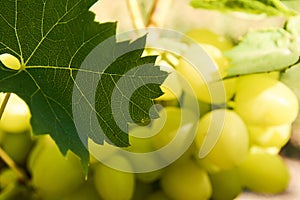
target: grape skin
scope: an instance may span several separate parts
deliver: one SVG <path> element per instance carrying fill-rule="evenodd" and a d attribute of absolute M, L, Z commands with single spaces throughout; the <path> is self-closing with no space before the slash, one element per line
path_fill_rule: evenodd
<path fill-rule="evenodd" d="M 268 152 L 259 151 L 261 152 L 251 152 L 244 161 L 238 168 L 242 182 L 246 187 L 252 191 L 260 193 L 276 194 L 282 192 L 287 188 L 290 178 L 289 171 L 286 165 L 280 156 L 267 153 Z"/>
<path fill-rule="evenodd" d="M 29 109 L 26 103 L 19 97 L 15 94 L 11 94 L 8 102 L 6 106 L 2 117 L 0 123 L 0 129 L 7 132 L 14 133 L 19 133 L 30 129 L 31 127 L 30 122 L 31 114 Z M 0 93 L 0 103 L 4 98 L 5 94 L 4 93 Z"/>
<path fill-rule="evenodd" d="M 197 166 L 195 163 L 190 160 L 186 160 L 185 162 L 176 162 L 167 169 L 166 170 L 161 179 L 161 184 L 162 188 L 167 195 L 172 199 L 177 200 L 183 200 L 187 199 L 192 200 L 206 200 L 211 196 L 212 190 L 210 181 L 206 171 Z"/>
<path fill-rule="evenodd" d="M 297 98 L 293 92 L 289 88 L 279 81 L 275 79 L 271 78 L 266 75 L 262 74 L 263 75 L 249 75 L 239 78 L 237 85 L 237 90 L 235 100 L 235 110 L 243 119 L 246 123 L 250 125 L 269 126 L 274 126 L 293 123 L 292 122 L 297 118 L 298 112 L 299 107 Z"/>
<path fill-rule="evenodd" d="M 84 175 L 79 158 L 75 154 L 71 152 L 67 153 L 66 157 L 63 156 L 56 145 L 52 139 L 48 136 L 40 139 L 41 145 L 37 145 L 37 150 L 32 156 L 30 155 L 29 159 L 32 176 L 32 183 L 35 188 L 40 192 L 42 196 L 51 199 L 56 199 L 65 195 L 73 191 L 82 184 L 84 183 Z"/>
<path fill-rule="evenodd" d="M 132 198 L 135 186 L 135 179 L 134 174 L 120 171 L 117 170 L 109 167 L 103 164 L 99 163 L 94 169 L 94 181 L 96 189 L 101 197 L 106 200 L 129 200 Z M 115 155 L 108 159 L 114 159 L 114 161 L 120 165 L 125 166 L 125 168 L 129 168 L 130 164 L 128 160 L 120 155 Z"/>
<path fill-rule="evenodd" d="M 249 144 L 249 138 L 247 129 L 245 124 L 238 114 L 233 111 L 225 109 L 218 109 L 212 111 L 201 118 L 199 121 L 198 129 L 195 141 L 198 151 L 201 151 L 201 147 L 202 147 L 205 136 L 209 134 L 217 134 L 220 130 L 220 136 L 213 148 L 208 154 L 205 158 L 214 164 L 221 169 L 229 169 L 234 167 L 240 164 L 246 156 L 248 152 Z M 223 120 L 221 117 L 225 111 L 225 116 Z M 221 127 L 221 129 L 219 130 L 215 127 Z"/>
<path fill-rule="evenodd" d="M 289 140 L 291 136 L 292 127 L 291 124 L 283 124 L 285 125 L 273 126 L 248 126 L 249 134 L 252 145 L 257 145 L 261 147 L 275 147 L 279 149 L 283 147 Z"/>
<path fill-rule="evenodd" d="M 213 190 L 212 199 L 215 200 L 232 200 L 242 192 L 242 185 L 238 172 L 236 168 L 232 168 L 234 169 L 226 170 L 222 170 L 216 173 L 210 174 L 210 178 Z"/>

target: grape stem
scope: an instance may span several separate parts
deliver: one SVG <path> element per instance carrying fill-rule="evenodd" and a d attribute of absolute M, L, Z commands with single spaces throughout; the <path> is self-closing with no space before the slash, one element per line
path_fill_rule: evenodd
<path fill-rule="evenodd" d="M 0 108 L 0 121 L 1 119 L 3 114 L 6 106 L 8 102 L 11 95 L 11 93 L 6 93 L 6 94 Z"/>
<path fill-rule="evenodd" d="M 4 150 L 0 147 L 0 156 L 3 161 L 8 165 L 8 167 L 14 171 L 18 177 L 19 180 L 23 182 L 27 182 L 29 179 L 25 172 L 20 168 L 16 165 L 16 164 Z"/>

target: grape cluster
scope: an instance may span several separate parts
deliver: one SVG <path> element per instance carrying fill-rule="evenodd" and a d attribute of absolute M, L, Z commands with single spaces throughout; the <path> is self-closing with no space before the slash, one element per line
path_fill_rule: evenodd
<path fill-rule="evenodd" d="M 89 150 L 91 154 L 91 159 L 88 174 L 84 174 L 79 158 L 70 151 L 64 157 L 60 152 L 57 146 L 49 136 L 31 136 L 30 113 L 25 103 L 13 94 L 0 123 L 0 144 L 3 149 L 23 171 L 29 180 L 20 179 L 17 173 L 2 162 L 0 164 L 0 199 L 67 200 L 85 199 L 94 200 L 102 199 L 107 200 L 165 200 L 169 199 L 178 200 L 231 200 L 236 197 L 245 189 L 260 193 L 275 194 L 282 192 L 287 188 L 289 181 L 289 171 L 283 160 L 279 155 L 280 150 L 289 141 L 291 134 L 291 125 L 298 114 L 298 101 L 293 92 L 279 80 L 279 72 L 248 75 L 221 80 L 225 97 L 212 98 L 212 92 L 218 92 L 219 88 L 214 87 L 215 82 L 207 82 L 184 57 L 156 51 L 160 56 L 157 63 L 170 73 L 162 88 L 165 94 L 154 101 L 162 106 L 159 112 L 160 118 L 153 120 L 146 126 L 129 126 L 129 133 L 130 147 L 122 148 L 122 151 L 140 154 L 157 151 L 156 157 L 137 163 L 126 156 L 116 148 L 111 148 L 111 144 L 98 145 L 89 140 Z M 220 77 L 224 78 L 230 62 L 224 57 L 223 52 L 233 47 L 231 43 L 223 37 L 206 30 L 191 30 L 187 34 L 200 44 L 216 63 Z M 175 152 L 182 152 L 175 161 L 165 167 L 158 167 L 173 156 Z M 135 169 L 148 165 L 156 167 L 154 171 L 134 173 Z M 198 55 L 193 45 L 183 45 L 186 53 Z M 191 93 L 184 91 L 182 79 L 188 83 L 192 89 Z M 188 103 L 193 98 L 197 99 L 199 108 L 196 109 Z M 127 170 L 123 171 L 105 165 L 107 161 Z M 170 142 L 174 142 L 175 148 L 162 151 Z M 217 134 L 217 140 L 213 141 L 208 140 L 209 136 Z M 187 143 L 189 134 L 193 135 L 192 143 Z M 1 94 L 1 101 L 5 94 Z M 152 50 L 147 53 L 153 54 Z"/>
<path fill-rule="evenodd" d="M 244 188 L 254 192 L 270 194 L 276 194 L 282 192 L 287 188 L 289 181 L 289 174 L 288 169 L 283 160 L 279 155 L 280 150 L 290 140 L 292 124 L 297 117 L 299 108 L 297 98 L 293 92 L 279 80 L 279 72 L 264 73 L 240 76 L 222 80 L 226 98 L 212 99 L 210 93 L 219 91 L 211 87 L 211 91 L 206 86 L 215 83 L 207 83 L 185 59 L 179 57 L 179 64 L 174 68 L 188 80 L 195 93 L 200 105 L 200 111 L 204 110 L 199 120 L 194 143 L 194 152 L 185 164 L 193 162 L 199 170 L 204 171 L 209 177 L 209 182 L 199 178 L 205 186 L 184 195 L 187 199 L 234 199 Z M 188 32 L 187 34 L 195 39 L 207 52 L 214 60 L 218 66 L 219 72 L 222 77 L 226 77 L 226 70 L 229 66 L 230 62 L 223 56 L 223 52 L 231 48 L 229 41 L 223 37 L 206 30 L 201 29 Z M 173 175 L 173 180 L 169 174 L 173 171 L 174 164 L 163 174 L 161 182 L 162 188 L 171 199 L 184 199 L 182 195 L 183 191 L 178 192 L 180 187 L 184 188 L 189 187 L 180 182 L 185 178 Z M 209 153 L 203 156 L 201 154 L 205 147 L 205 139 L 214 134 L 220 134 L 218 139 Z M 177 168 L 177 173 L 183 174 L 183 166 Z M 204 104 L 211 104 L 210 109 L 202 109 Z M 197 198 L 193 196 L 196 190 L 200 194 Z M 166 176 L 169 181 L 164 181 Z M 221 126 L 221 129 L 216 128 Z"/>

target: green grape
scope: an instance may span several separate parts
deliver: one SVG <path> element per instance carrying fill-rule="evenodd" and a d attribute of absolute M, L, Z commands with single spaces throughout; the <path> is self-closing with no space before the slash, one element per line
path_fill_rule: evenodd
<path fill-rule="evenodd" d="M 279 81 L 269 77 L 264 74 L 262 75 L 249 75 L 239 78 L 237 85 L 237 90 L 235 100 L 235 109 L 237 113 L 241 116 L 246 123 L 250 125 L 269 126 L 274 126 L 292 123 L 296 118 L 298 113 L 298 103 L 297 98 L 293 92 L 289 88 Z"/>
<path fill-rule="evenodd" d="M 31 128 L 30 124 L 30 120 L 31 116 L 30 111 L 26 103 L 20 98 L 16 95 L 12 93 L 7 104 L 0 122 L 0 129 L 1 129 L 6 132 L 17 133 L 22 132 Z M 4 98 L 5 94 L 1 93 L 0 94 L 0 103 Z"/>
<path fill-rule="evenodd" d="M 161 179 L 161 186 L 166 195 L 171 199 L 178 200 L 204 200 L 209 199 L 212 193 L 211 183 L 207 174 L 204 170 L 199 167 L 191 160 L 184 162 L 177 162 L 168 167 L 163 175 Z"/>
<path fill-rule="evenodd" d="M 34 143 L 27 160 L 27 168 L 30 173 L 32 173 L 32 168 L 33 170 L 36 161 L 40 159 L 38 159 L 40 152 L 42 152 L 45 145 L 46 147 L 49 139 L 50 140 L 49 136 L 47 135 L 40 135 L 42 136 L 33 137 L 33 143 Z"/>
<path fill-rule="evenodd" d="M 217 109 L 219 110 L 214 110 L 202 117 L 199 121 L 198 129 L 195 141 L 197 147 L 201 152 L 201 148 L 206 135 L 220 134 L 219 138 L 212 149 L 205 158 L 214 164 L 221 169 L 229 169 L 234 167 L 240 164 L 246 156 L 248 152 L 249 142 L 249 138 L 247 129 L 244 123 L 240 117 L 234 111 L 222 109 Z"/>
<path fill-rule="evenodd" d="M 155 149 L 153 146 L 151 139 L 146 137 L 153 135 L 153 133 L 150 127 L 146 126 L 137 126 L 129 129 L 129 136 L 130 146 L 124 149 L 131 152 L 136 153 L 150 153 L 154 151 Z M 161 159 L 154 155 L 150 156 L 148 154 L 147 159 L 142 159 L 142 161 L 129 156 L 130 161 L 133 169 L 141 169 L 145 167 L 143 166 L 151 166 L 153 170 L 154 169 L 159 169 L 161 165 L 160 160 Z M 138 173 L 136 174 L 136 178 L 141 181 L 144 182 L 148 183 L 156 181 L 160 176 L 162 172 L 162 170 L 154 170 L 156 171 L 151 171 L 142 173 Z M 134 136 L 139 136 L 137 137 Z"/>
<path fill-rule="evenodd" d="M 197 41 L 195 42 L 201 43 L 213 45 L 223 51 L 229 50 L 229 49 L 233 47 L 233 45 L 231 41 L 230 41 L 222 35 L 217 34 L 210 30 L 206 29 L 193 29 L 186 32 L 186 36 L 190 37 L 195 40 Z"/>
<path fill-rule="evenodd" d="M 245 186 L 247 188 L 252 191 L 256 192 L 263 193 L 275 194 L 283 192 L 287 188 L 289 181 L 290 177 L 288 169 L 286 165 L 282 159 L 279 155 L 274 155 L 264 152 L 251 152 L 244 161 L 238 168 L 242 182 Z"/>
<path fill-rule="evenodd" d="M 94 169 L 95 171 L 94 178 L 95 186 L 98 192 L 103 199 L 108 200 L 128 200 L 132 198 L 135 186 L 135 181 L 134 174 L 120 171 L 114 169 L 102 164 L 98 164 Z M 119 155 L 114 155 L 109 159 L 113 159 L 118 165 L 123 166 L 127 169 L 128 168 L 130 168 L 130 164 L 128 160 L 125 158 Z"/>
<path fill-rule="evenodd" d="M 6 53 L 0 55 L 0 60 L 4 66 L 10 69 L 17 70 L 19 70 L 21 67 L 20 61 L 14 56 L 10 54 Z"/>
<path fill-rule="evenodd" d="M 12 169 L 8 168 L 5 168 L 1 170 L 0 175 L 0 189 L 2 189 L 8 186 L 8 185 L 16 183 L 18 179 L 17 175 Z"/>
<path fill-rule="evenodd" d="M 236 168 L 232 168 L 234 169 L 227 170 L 223 170 L 216 173 L 210 174 L 210 179 L 212 186 L 213 193 L 212 194 L 212 200 L 231 200 L 238 196 L 242 191 L 242 184 L 240 179 L 239 174 Z"/>
<path fill-rule="evenodd" d="M 220 78 L 226 76 L 226 68 L 228 67 L 228 63 L 221 52 L 215 47 L 206 45 L 204 48 L 216 63 L 218 67 L 216 70 L 215 74 L 219 74 L 220 77 L 217 78 L 217 80 L 208 83 L 194 68 L 190 63 L 182 58 L 179 61 L 179 63 L 176 69 L 184 78 L 190 85 L 197 98 L 201 101 L 208 103 L 221 104 L 232 98 L 235 93 L 236 82 L 236 78 L 232 78 L 220 81 Z M 199 56 L 197 52 L 198 47 L 191 46 L 186 52 L 187 54 L 194 55 L 195 57 Z M 214 96 L 210 95 L 214 92 Z M 223 85 L 221 84 L 225 85 L 223 87 L 219 87 Z M 225 93 L 225 96 L 221 95 Z"/>
<path fill-rule="evenodd" d="M 167 144 L 169 141 L 167 137 L 164 133 L 167 133 L 178 129 L 180 125 L 181 116 L 181 112 L 180 108 L 174 107 L 167 107 L 159 112 L 159 118 L 152 121 L 149 125 L 145 126 L 137 126 L 133 125 L 129 127 L 129 139 L 131 146 L 123 149 L 132 152 L 141 153 L 145 153 L 150 152 L 156 149 L 154 143 L 158 140 L 164 139 L 163 145 Z"/>
<path fill-rule="evenodd" d="M 20 164 L 24 164 L 31 149 L 32 145 L 31 134 L 29 130 L 26 131 L 22 133 L 16 134 L 5 133 L 5 134 L 2 141 L 2 146 L 4 150 L 16 163 Z"/>
<path fill-rule="evenodd" d="M 285 125 L 273 126 L 254 126 L 248 125 L 248 129 L 250 138 L 252 145 L 257 145 L 263 147 L 276 147 L 279 149 L 283 147 L 289 140 L 291 136 L 291 128 L 292 130 L 291 124 L 283 124 Z"/>
<path fill-rule="evenodd" d="M 152 130 L 159 130 L 158 126 L 163 126 L 157 134 L 150 138 L 155 149 L 160 149 L 172 142 L 172 147 L 175 148 L 164 149 L 163 151 L 159 151 L 159 155 L 164 159 L 168 160 L 171 156 L 177 154 L 174 152 L 177 152 L 179 156 L 185 152 L 191 144 L 190 139 L 190 134 L 193 134 L 193 131 L 195 131 L 195 125 L 198 119 L 194 112 L 191 111 L 191 110 L 172 107 L 166 107 L 160 115 L 160 119 L 153 123 Z M 165 124 L 161 123 L 165 121 Z M 176 136 L 176 141 L 175 139 Z"/>
<path fill-rule="evenodd" d="M 154 137 L 159 137 L 159 139 L 161 139 L 165 136 L 164 135 L 163 133 L 161 135 L 161 132 L 172 132 L 170 131 L 176 130 L 180 127 L 181 115 L 181 109 L 177 107 L 166 107 L 158 113 L 160 117 L 157 119 L 153 120 L 153 124 L 151 126 L 151 130 L 153 135 L 156 134 Z"/>
<path fill-rule="evenodd" d="M 43 138 L 41 142 L 43 143 L 42 147 L 34 154 L 29 156 L 29 161 L 32 168 L 30 170 L 32 174 L 32 182 L 33 186 L 39 190 L 42 196 L 48 199 L 57 199 L 73 191 L 79 187 L 84 181 L 84 176 L 80 160 L 76 155 L 71 152 L 67 153 L 66 158 L 62 155 L 57 146 L 52 139 L 48 136 Z M 32 162 L 31 159 L 35 159 Z"/>
<path fill-rule="evenodd" d="M 180 127 L 184 125 L 191 124 L 195 123 L 197 120 L 197 116 L 191 110 L 178 108 L 179 107 L 167 107 L 159 113 L 160 117 L 159 119 L 154 121 L 152 126 L 151 129 L 154 133 L 157 132 L 157 134 L 152 137 L 151 140 L 155 148 L 156 149 L 160 148 L 168 144 L 175 136 Z"/>

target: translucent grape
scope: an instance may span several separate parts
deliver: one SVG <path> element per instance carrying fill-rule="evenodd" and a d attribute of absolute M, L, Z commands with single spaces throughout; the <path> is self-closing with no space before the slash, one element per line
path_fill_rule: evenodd
<path fill-rule="evenodd" d="M 15 94 L 11 94 L 11 95 L 7 104 L 0 122 L 0 128 L 5 131 L 8 132 L 14 133 L 18 133 L 22 132 L 31 128 L 30 122 L 31 114 L 29 109 L 26 103 L 20 98 Z M 0 94 L 0 103 L 4 98 L 5 94 L 1 93 Z"/>
<path fill-rule="evenodd" d="M 237 85 L 237 90 L 235 100 L 235 109 L 237 113 L 241 116 L 246 123 L 250 125 L 269 126 L 274 126 L 292 123 L 296 119 L 298 112 L 298 103 L 297 98 L 293 92 L 289 88 L 279 81 L 275 79 L 269 77 L 265 75 L 248 75 L 243 77 L 239 78 Z"/>
<path fill-rule="evenodd" d="M 129 200 L 132 198 L 134 190 L 135 184 L 134 174 L 120 171 L 117 170 L 109 167 L 100 163 L 96 167 L 95 165 L 94 172 L 95 172 L 94 177 L 95 186 L 99 194 L 103 199 L 108 200 Z M 129 169 L 130 165 L 129 161 L 125 158 L 119 155 L 115 155 L 108 159 L 113 159 L 120 165 L 127 165 L 124 167 Z"/>
<path fill-rule="evenodd" d="M 212 197 L 213 200 L 231 200 L 238 196 L 242 191 L 242 185 L 238 172 L 236 168 L 232 168 L 234 169 L 227 170 L 223 170 L 216 173 L 210 174 L 210 179 L 212 186 L 213 190 Z"/>
<path fill-rule="evenodd" d="M 275 155 L 260 151 L 261 152 L 251 152 L 240 166 L 238 167 L 242 182 L 248 189 L 255 192 L 275 194 L 282 192 L 287 188 L 290 178 L 289 171 L 286 165 L 282 159 L 279 155 Z"/>
<path fill-rule="evenodd" d="M 16 133 L 12 134 L 11 133 L 7 133 L 3 136 L 2 147 L 5 152 L 17 163 L 20 164 L 24 164 L 30 151 L 32 146 L 31 134 L 32 133 L 28 130 L 17 134 Z"/>
<path fill-rule="evenodd" d="M 217 166 L 222 169 L 229 169 L 236 166 L 240 164 L 246 156 L 248 152 L 249 144 L 249 138 L 247 129 L 244 123 L 240 117 L 235 112 L 230 110 L 218 109 L 219 110 L 214 110 L 202 117 L 199 122 L 197 134 L 195 140 L 196 146 L 200 152 L 205 136 L 211 134 L 220 134 L 219 138 L 212 149 L 205 158 Z M 224 119 L 222 117 L 225 111 Z"/>
<path fill-rule="evenodd" d="M 208 49 L 208 54 L 213 56 L 211 57 L 216 63 L 218 68 L 215 70 L 215 74 L 220 76 L 213 81 L 207 82 L 200 72 L 195 71 L 197 70 L 191 65 L 195 63 L 190 63 L 182 58 L 179 62 L 178 66 L 176 66 L 176 69 L 184 78 L 190 85 L 199 100 L 204 102 L 218 104 L 223 103 L 232 98 L 235 92 L 236 79 L 234 78 L 223 80 L 218 80 L 226 75 L 225 70 L 228 66 L 227 60 L 223 56 L 222 52 L 213 46 L 205 45 L 203 49 Z M 198 47 L 191 46 L 189 50 L 186 53 L 196 57 L 198 57 L 200 53 L 197 53 Z M 224 87 L 220 87 L 223 83 Z M 215 93 L 213 97 L 211 93 Z M 225 93 L 225 97 L 221 94 Z M 212 57 L 216 55 L 217 57 Z M 200 65 L 196 67 L 201 67 Z"/>
<path fill-rule="evenodd" d="M 253 126 L 249 125 L 248 128 L 250 138 L 251 142 L 253 145 L 257 145 L 263 147 L 276 147 L 279 149 L 283 147 L 289 140 L 291 136 L 291 133 L 292 129 L 291 124 L 283 124 L 285 125 L 273 126 Z"/>
<path fill-rule="evenodd" d="M 190 160 L 185 162 L 177 162 L 172 165 L 168 168 L 166 170 L 161 179 L 161 185 L 163 190 L 171 199 L 178 200 L 182 200 L 187 199 L 191 200 L 195 199 L 200 200 L 207 200 L 211 196 L 212 190 L 210 181 L 206 171 L 205 171 L 199 167 L 193 162 Z"/>
<path fill-rule="evenodd" d="M 66 157 L 63 156 L 54 142 L 50 137 L 44 137 L 41 139 L 42 145 L 37 147 L 42 147 L 37 151 L 33 157 L 29 156 L 29 160 L 34 159 L 33 161 L 28 161 L 32 164 L 30 164 L 32 176 L 32 182 L 33 186 L 37 188 L 41 195 L 51 199 L 57 199 L 73 191 L 81 185 L 84 181 L 84 176 L 80 160 L 76 155 L 71 152 L 67 153 Z"/>

